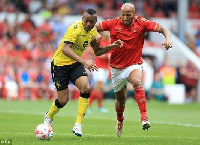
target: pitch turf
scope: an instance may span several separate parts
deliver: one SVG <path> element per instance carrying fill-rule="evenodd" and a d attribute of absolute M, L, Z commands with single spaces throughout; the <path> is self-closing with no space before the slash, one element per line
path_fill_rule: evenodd
<path fill-rule="evenodd" d="M 16 101 L 8 101 L 0 100 L 0 141 L 7 139 L 11 139 L 13 145 L 82 145 L 89 145 L 93 144 L 98 145 L 167 145 L 200 145 L 200 104 L 170 105 L 166 103 L 151 101 L 147 103 L 148 109 L 148 115 L 152 125 L 149 131 L 143 131 L 141 127 L 139 111 L 137 105 L 133 99 L 129 99 L 126 104 L 124 130 L 122 137 L 116 137 L 115 132 L 116 114 L 114 110 L 114 100 L 105 100 L 103 104 L 110 112 L 106 114 L 98 113 L 96 102 L 92 105 L 92 113 L 86 115 L 82 125 L 83 135 L 82 137 L 78 137 L 72 134 L 71 130 L 74 124 L 77 112 L 77 102 L 71 100 L 55 117 L 53 126 L 55 134 L 50 141 L 45 141 L 37 140 L 34 135 L 34 130 L 37 125 L 43 122 L 43 115 L 46 110 L 48 110 L 52 102 L 50 101 L 26 101 L 22 102 Z"/>

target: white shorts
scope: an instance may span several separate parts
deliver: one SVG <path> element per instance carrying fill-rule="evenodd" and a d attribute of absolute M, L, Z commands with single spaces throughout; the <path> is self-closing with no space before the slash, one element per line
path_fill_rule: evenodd
<path fill-rule="evenodd" d="M 101 68 L 99 68 L 98 71 L 94 71 L 93 74 L 93 78 L 94 82 L 101 81 L 105 84 L 108 80 L 109 74 L 109 70 Z"/>
<path fill-rule="evenodd" d="M 133 65 L 131 66 L 130 66 L 122 70 L 113 68 L 111 68 L 112 82 L 113 87 L 114 91 L 114 92 L 118 92 L 125 86 L 127 86 L 128 82 L 127 78 L 132 71 L 136 69 L 138 69 L 142 71 L 143 71 L 143 69 L 142 65 Z"/>

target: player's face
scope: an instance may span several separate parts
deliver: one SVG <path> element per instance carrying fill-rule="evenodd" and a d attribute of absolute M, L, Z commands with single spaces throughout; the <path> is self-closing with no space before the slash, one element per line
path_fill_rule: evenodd
<path fill-rule="evenodd" d="M 128 26 L 132 24 L 133 19 L 135 15 L 136 14 L 132 11 L 124 11 L 120 12 L 123 13 L 121 15 L 122 21 L 124 24 L 124 25 Z"/>
<path fill-rule="evenodd" d="M 97 21 L 97 17 L 93 15 L 87 15 L 82 18 L 84 29 L 87 31 L 89 31 L 94 28 L 95 25 Z"/>

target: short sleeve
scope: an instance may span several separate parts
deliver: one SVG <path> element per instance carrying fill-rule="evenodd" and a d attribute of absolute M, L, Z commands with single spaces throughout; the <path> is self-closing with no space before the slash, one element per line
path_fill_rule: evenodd
<path fill-rule="evenodd" d="M 153 31 L 157 32 L 159 30 L 160 24 L 156 22 L 150 21 L 148 20 L 146 23 L 146 31 L 148 32 Z"/>
<path fill-rule="evenodd" d="M 109 19 L 104 21 L 103 21 L 99 23 L 99 27 L 100 31 L 110 31 L 113 26 L 114 26 L 114 21 L 115 23 L 114 19 Z"/>
<path fill-rule="evenodd" d="M 71 44 L 75 43 L 75 42 L 77 38 L 81 32 L 81 30 L 77 25 L 74 25 L 70 26 L 67 30 L 67 31 L 64 36 L 63 39 L 64 43 L 71 43 Z"/>

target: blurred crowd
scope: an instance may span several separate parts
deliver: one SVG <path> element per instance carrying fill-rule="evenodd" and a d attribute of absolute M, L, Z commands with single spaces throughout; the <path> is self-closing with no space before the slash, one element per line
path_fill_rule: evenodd
<path fill-rule="evenodd" d="M 18 22 L 16 17 L 15 23 L 10 24 L 5 18 L 0 24 L 0 98 L 18 100 L 30 99 L 34 100 L 41 99 L 52 99 L 56 97 L 56 95 L 50 72 L 50 66 L 51 58 L 57 48 L 59 41 L 65 32 L 67 27 L 62 20 L 62 16 L 69 14 L 82 14 L 83 11 L 89 7 L 92 7 L 102 12 L 99 14 L 104 18 L 111 18 L 116 16 L 123 2 L 133 2 L 136 7 L 137 13 L 147 17 L 171 17 L 176 16 L 177 7 L 176 6 L 177 0 L 124 0 L 126 1 L 118 0 L 104 1 L 100 0 L 23 0 L 0 0 L 0 12 L 15 13 L 25 13 L 26 17 L 23 22 Z M 177 67 L 170 65 L 167 55 L 162 66 L 155 66 L 154 61 L 151 57 L 144 57 L 144 87 L 146 91 L 148 99 L 154 99 L 166 101 L 168 97 L 164 89 L 165 85 L 182 84 L 186 87 L 186 101 L 191 102 L 195 101 L 197 97 L 197 83 L 200 78 L 200 71 L 189 60 L 185 66 L 178 62 Z M 200 56 L 200 31 L 192 38 L 187 36 L 187 44 L 196 55 Z M 200 2 L 197 0 L 190 0 L 189 11 L 193 14 L 188 16 L 192 18 L 200 18 Z M 35 22 L 31 19 L 31 15 L 37 13 L 43 13 L 46 17 L 51 18 L 58 14 L 60 19 L 46 19 L 42 25 L 36 26 Z M 114 98 L 112 87 L 109 79 L 104 88 L 104 98 Z M 71 98 L 75 99 L 80 95 L 76 88 L 72 85 L 69 86 Z M 96 60 L 94 55 L 86 51 L 83 57 Z M 128 85 L 128 96 L 134 96 L 134 90 Z M 93 74 L 88 72 L 89 74 L 91 85 L 93 82 Z"/>
<path fill-rule="evenodd" d="M 0 3 L 0 12 L 7 12 L 11 13 L 14 12 L 33 13 L 31 14 L 36 13 L 43 12 L 49 15 L 59 14 L 60 15 L 65 15 L 70 14 L 74 15 L 81 14 L 89 7 L 93 7 L 95 9 L 100 12 L 102 12 L 98 14 L 104 18 L 112 18 L 118 15 L 118 11 L 120 10 L 121 5 L 125 2 L 131 2 L 135 5 L 137 12 L 138 13 L 145 16 L 146 17 L 171 17 L 176 16 L 177 12 L 177 0 L 108 0 L 110 1 L 102 0 L 1 0 Z M 200 18 L 200 1 L 198 0 L 189 0 L 189 18 Z"/>

